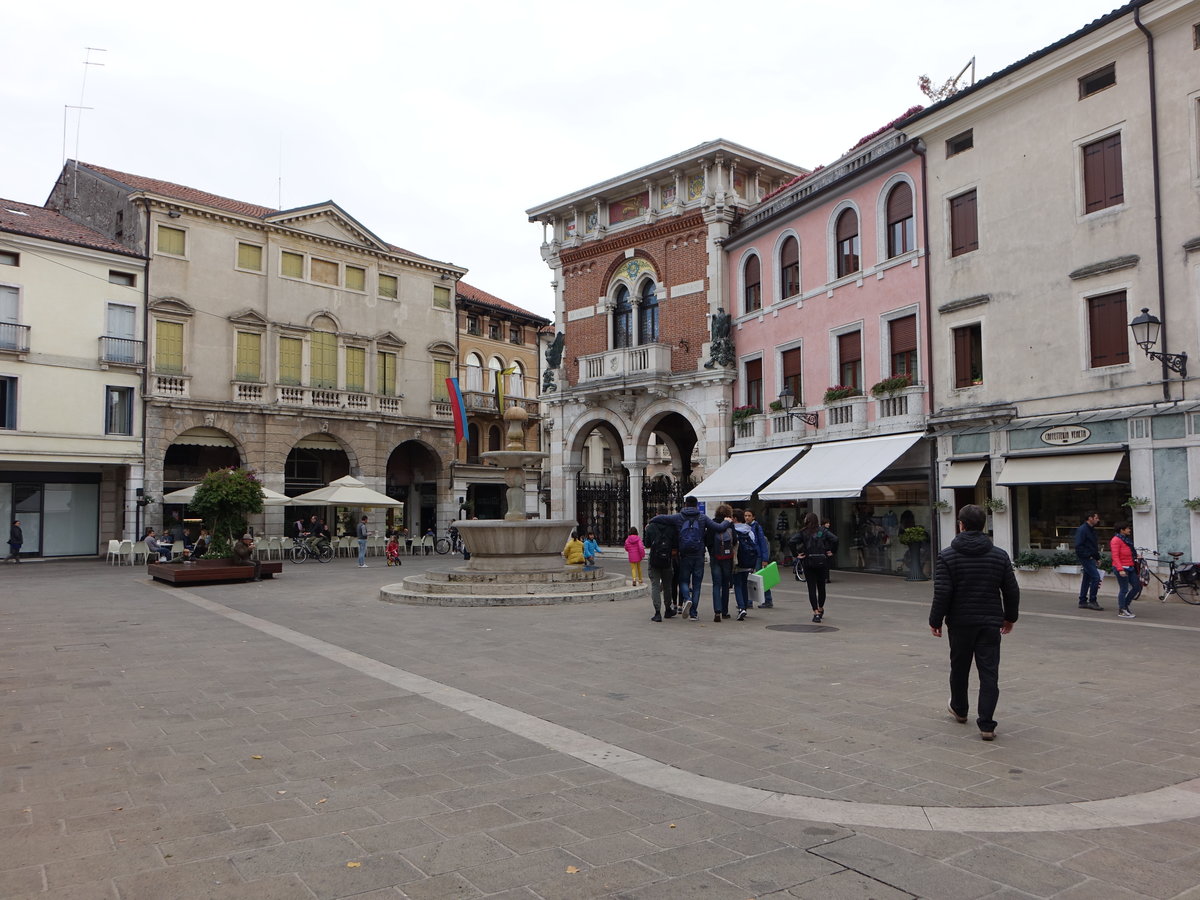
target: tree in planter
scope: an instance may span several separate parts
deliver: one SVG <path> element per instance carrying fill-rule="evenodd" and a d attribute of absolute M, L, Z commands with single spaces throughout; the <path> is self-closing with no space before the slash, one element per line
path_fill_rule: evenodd
<path fill-rule="evenodd" d="M 232 545 L 247 529 L 247 515 L 261 512 L 263 508 L 263 495 L 261 485 L 252 471 L 242 468 L 226 468 L 209 472 L 198 487 L 189 506 L 210 525 L 212 536 L 205 559 L 221 559 L 232 556 Z"/>
<path fill-rule="evenodd" d="M 899 535 L 900 542 L 906 546 L 907 550 L 905 554 L 909 572 L 906 580 L 913 581 L 926 580 L 921 559 L 923 546 L 929 542 L 929 533 L 923 526 L 915 525 L 904 529 Z"/>

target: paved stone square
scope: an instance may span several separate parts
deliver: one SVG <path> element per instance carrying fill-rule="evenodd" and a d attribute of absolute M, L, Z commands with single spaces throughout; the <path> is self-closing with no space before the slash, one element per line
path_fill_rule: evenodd
<path fill-rule="evenodd" d="M 152 583 L 143 569 L 71 561 L 5 567 L 0 600 L 0 898 L 139 898 L 732 898 L 1200 898 L 1200 704 L 1189 689 L 1200 629 L 1200 609 L 1148 599 L 1135 603 L 1136 621 L 1117 620 L 1110 588 L 1104 613 L 1078 611 L 1071 595 L 1027 593 L 1017 628 L 1004 640 L 998 738 L 990 744 L 946 714 L 947 645 L 927 633 L 929 584 L 836 572 L 822 629 L 813 632 L 803 585 L 786 581 L 776 592 L 776 608 L 715 624 L 706 603 L 699 622 L 650 623 L 650 600 L 516 608 L 436 608 L 379 603 L 378 588 L 423 568 L 456 564 L 437 556 L 359 570 L 351 560 L 288 566 L 274 582 L 179 588 Z M 623 569 L 615 552 L 604 566 Z"/>

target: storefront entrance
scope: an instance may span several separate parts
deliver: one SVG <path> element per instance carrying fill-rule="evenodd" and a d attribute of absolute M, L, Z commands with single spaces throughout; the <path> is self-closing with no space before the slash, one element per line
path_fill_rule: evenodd
<path fill-rule="evenodd" d="M 100 475 L 87 473 L 0 472 L 0 516 L 7 527 L 15 519 L 20 520 L 24 539 L 21 557 L 93 556 L 98 552 Z"/>

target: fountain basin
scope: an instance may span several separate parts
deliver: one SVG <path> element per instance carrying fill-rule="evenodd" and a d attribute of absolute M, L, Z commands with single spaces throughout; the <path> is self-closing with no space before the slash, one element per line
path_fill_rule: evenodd
<path fill-rule="evenodd" d="M 571 520 L 522 519 L 518 521 L 510 520 L 461 520 L 454 523 L 459 530 L 471 556 L 463 568 L 472 572 L 508 573 L 562 572 L 565 567 L 562 551 L 576 523 Z"/>

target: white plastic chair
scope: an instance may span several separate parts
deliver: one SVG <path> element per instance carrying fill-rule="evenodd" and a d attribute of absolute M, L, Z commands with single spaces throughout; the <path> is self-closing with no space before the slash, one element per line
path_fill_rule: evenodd
<path fill-rule="evenodd" d="M 119 563 L 120 559 L 121 540 L 117 539 L 111 539 L 108 543 L 108 549 L 106 557 L 106 563 L 110 564 Z"/>
<path fill-rule="evenodd" d="M 133 542 L 129 540 L 123 540 L 119 542 L 118 552 L 118 557 L 124 565 L 124 560 L 128 557 L 129 564 L 134 566 L 134 551 Z"/>
<path fill-rule="evenodd" d="M 281 561 L 286 557 L 290 557 L 294 544 L 294 540 L 291 538 L 286 536 L 279 539 L 278 546 Z"/>
<path fill-rule="evenodd" d="M 257 543 L 261 558 L 268 560 L 272 559 L 272 553 L 276 554 L 277 559 L 280 551 L 279 539 L 272 537 L 261 537 Z"/>
<path fill-rule="evenodd" d="M 144 540 L 142 541 L 134 542 L 130 554 L 130 564 L 132 565 L 148 563 L 150 554 L 147 546 Z"/>
<path fill-rule="evenodd" d="M 379 556 L 383 554 L 385 544 L 382 536 L 377 534 L 369 537 L 368 542 L 368 553 L 373 556 Z"/>

